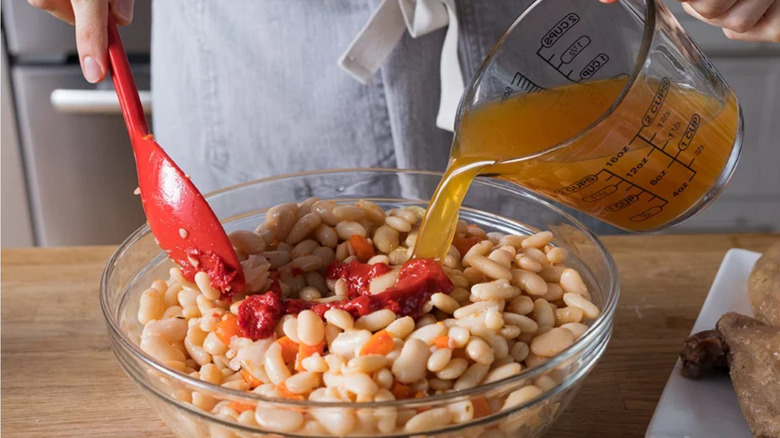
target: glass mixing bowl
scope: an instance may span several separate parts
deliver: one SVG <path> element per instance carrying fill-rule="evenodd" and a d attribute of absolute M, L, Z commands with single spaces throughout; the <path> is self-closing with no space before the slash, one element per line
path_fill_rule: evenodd
<path fill-rule="evenodd" d="M 613 260 L 597 237 L 578 221 L 558 208 L 514 186 L 488 179 L 478 179 L 471 187 L 461 210 L 461 218 L 488 231 L 531 235 L 540 230 L 551 230 L 556 235 L 552 244 L 568 249 L 570 256 L 568 265 L 579 270 L 590 291 L 592 300 L 602 311 L 586 333 L 567 349 L 543 364 L 506 379 L 466 390 L 417 399 L 366 403 L 335 403 L 273 399 L 208 383 L 164 366 L 139 349 L 141 326 L 137 319 L 139 297 L 155 279 L 168 277 L 168 269 L 173 266 L 156 244 L 148 226 L 143 226 L 122 243 L 107 264 L 101 282 L 100 302 L 109 330 L 111 346 L 124 371 L 133 379 L 154 409 L 175 434 L 182 437 L 335 436 L 409 436 L 395 430 L 383 433 L 379 425 L 388 420 L 403 424 L 417 412 L 444 407 L 456 413 L 469 400 L 477 412 L 458 423 L 443 425 L 432 422 L 423 433 L 427 436 L 448 437 L 536 437 L 541 435 L 563 411 L 603 353 L 610 338 L 619 290 L 618 273 Z M 240 229 L 253 229 L 265 220 L 264 213 L 269 207 L 286 202 L 299 202 L 313 196 L 347 203 L 360 199 L 369 199 L 386 209 L 406 205 L 426 205 L 441 177 L 440 173 L 399 170 L 346 169 L 294 174 L 258 180 L 219 191 L 206 197 L 228 232 Z M 255 423 L 251 409 L 234 418 L 201 409 L 205 400 L 229 400 L 239 407 L 253 406 L 279 421 L 275 430 L 264 430 Z M 286 434 L 284 419 L 292 412 L 302 413 L 309 420 L 305 428 Z M 531 383 L 543 390 L 541 394 L 522 391 Z"/>

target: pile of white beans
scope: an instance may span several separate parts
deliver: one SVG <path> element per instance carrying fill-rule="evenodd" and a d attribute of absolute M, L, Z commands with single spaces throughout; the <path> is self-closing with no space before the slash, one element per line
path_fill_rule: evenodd
<path fill-rule="evenodd" d="M 547 230 L 530 236 L 492 234 L 460 220 L 456 234 L 462 237 L 478 236 L 481 240 L 462 255 L 453 245 L 444 261 L 444 269 L 455 287 L 449 294 L 435 293 L 424 307 L 424 316 L 417 321 L 386 309 L 355 319 L 344 310 L 329 309 L 322 319 L 310 310 L 281 318 L 272 337 L 256 341 L 234 335 L 227 345 L 215 334 L 215 326 L 231 312 L 235 316 L 245 295 L 266 292 L 274 278 L 279 280 L 285 297 L 321 302 L 344 299 L 348 287 L 343 280 L 326 280 L 325 269 L 332 260 L 347 262 L 356 259 L 349 239 L 354 233 L 368 239 L 377 253 L 368 263 L 387 263 L 394 269 L 370 282 L 370 292 L 376 294 L 395 284 L 400 265 L 409 259 L 424 210 L 415 205 L 386 211 L 371 202 L 362 201 L 348 205 L 311 198 L 299 204 L 282 204 L 267 211 L 266 220 L 256 231 L 235 231 L 229 236 L 240 258 L 247 283 L 247 292 L 224 302 L 202 271 L 196 275 L 194 284 L 184 279 L 179 268 L 171 268 L 169 280 L 157 280 L 140 298 L 138 319 L 144 326 L 139 347 L 164 365 L 216 385 L 282 399 L 292 393 L 301 400 L 367 402 L 396 400 L 402 387 L 404 396 L 419 397 L 461 390 L 508 378 L 545 362 L 574 343 L 589 328 L 584 323 L 600 315 L 578 271 L 566 266 L 567 250 L 551 245 L 553 234 Z M 203 391 L 177 391 L 175 397 L 224 419 L 275 432 L 320 435 L 415 433 L 473 420 L 479 412 L 469 399 L 445 407 L 400 411 L 386 409 L 369 421 L 346 409 L 336 413 L 264 407 L 246 409 Z M 558 384 L 553 378 L 543 377 L 489 405 L 493 413 L 530 401 Z M 326 342 L 325 353 L 308 356 L 297 369 L 283 358 L 282 336 L 295 343 L 313 346 Z M 393 348 L 388 354 L 360 354 L 365 344 L 381 329 L 392 336 Z M 245 378 L 248 372 L 253 377 L 256 387 Z"/>

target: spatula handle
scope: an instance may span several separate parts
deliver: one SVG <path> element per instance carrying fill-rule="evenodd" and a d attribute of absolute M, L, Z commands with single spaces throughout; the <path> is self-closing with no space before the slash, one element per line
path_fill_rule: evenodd
<path fill-rule="evenodd" d="M 129 132 L 131 136 L 146 136 L 149 131 L 144 112 L 126 53 L 121 40 L 113 14 L 109 14 L 108 21 L 108 43 L 109 69 L 114 86 L 117 93 L 121 109 Z"/>

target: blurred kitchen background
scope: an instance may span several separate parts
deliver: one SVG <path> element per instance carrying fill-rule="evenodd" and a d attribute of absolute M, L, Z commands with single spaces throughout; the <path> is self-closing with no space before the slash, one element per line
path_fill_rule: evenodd
<path fill-rule="evenodd" d="M 3 247 L 117 244 L 144 222 L 139 199 L 131 193 L 136 186 L 134 161 L 122 118 L 109 80 L 96 86 L 89 84 L 82 78 L 76 54 L 73 28 L 30 6 L 24 0 L 2 0 L 2 144 L 0 243 Z M 675 228 L 670 232 L 719 232 L 780 231 L 780 44 L 734 42 L 725 38 L 720 30 L 687 17 L 675 0 L 666 2 L 735 90 L 744 111 L 745 131 L 743 154 L 733 180 L 714 204 L 701 214 Z M 150 1 L 138 1 L 134 21 L 122 34 L 140 90 L 149 90 Z M 142 96 L 148 111 L 152 111 L 152 103 L 147 91 Z"/>

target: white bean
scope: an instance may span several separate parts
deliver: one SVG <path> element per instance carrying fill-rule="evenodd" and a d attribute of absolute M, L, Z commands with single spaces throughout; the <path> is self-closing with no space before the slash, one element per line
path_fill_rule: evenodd
<path fill-rule="evenodd" d="M 561 325 L 561 328 L 564 328 L 570 331 L 574 334 L 575 338 L 579 338 L 588 330 L 588 326 L 584 324 L 580 323 L 567 323 Z"/>
<path fill-rule="evenodd" d="M 431 301 L 435 307 L 439 309 L 448 314 L 451 314 L 460 307 L 460 303 L 448 295 L 440 292 L 436 292 L 431 297 Z"/>
<path fill-rule="evenodd" d="M 555 247 L 546 252 L 547 259 L 554 264 L 559 264 L 564 262 L 568 257 L 568 252 L 566 249 L 559 247 Z"/>
<path fill-rule="evenodd" d="M 511 393 L 507 398 L 502 406 L 502 410 L 507 410 L 523 404 L 525 404 L 542 395 L 542 390 L 534 385 L 529 385 Z"/>
<path fill-rule="evenodd" d="M 522 369 L 521 364 L 514 362 L 499 366 L 490 371 L 485 378 L 485 383 L 489 383 L 504 379 L 520 373 Z"/>
<path fill-rule="evenodd" d="M 531 350 L 535 355 L 543 357 L 553 357 L 571 345 L 575 338 L 572 332 L 565 328 L 558 327 L 551 330 L 534 338 L 530 346 Z"/>
<path fill-rule="evenodd" d="M 491 252 L 488 258 L 493 261 L 499 264 L 506 269 L 510 269 L 513 258 L 509 252 L 500 248 Z"/>
<path fill-rule="evenodd" d="M 549 303 L 545 300 L 540 298 L 534 301 L 534 305 L 533 316 L 539 327 L 553 327 L 555 322 L 554 315 L 553 311 Z"/>
<path fill-rule="evenodd" d="M 474 361 L 481 364 L 490 365 L 495 359 L 493 351 L 485 341 L 477 337 L 472 337 L 466 348 L 466 354 Z"/>
<path fill-rule="evenodd" d="M 504 278 L 487 283 L 483 283 L 475 284 L 471 289 L 471 293 L 477 300 L 482 301 L 511 300 L 519 295 L 518 290 L 510 284 L 508 280 Z"/>
<path fill-rule="evenodd" d="M 461 327 L 454 326 L 449 329 L 448 334 L 452 348 L 462 348 L 466 346 L 470 340 L 470 333 L 468 329 Z"/>
<path fill-rule="evenodd" d="M 435 408 L 419 413 L 407 421 L 404 426 L 404 431 L 408 433 L 417 433 L 442 427 L 444 425 L 449 424 L 452 420 L 452 413 L 446 408 Z"/>
<path fill-rule="evenodd" d="M 514 298 L 508 305 L 507 309 L 511 312 L 522 315 L 526 315 L 532 312 L 534 307 L 533 300 L 527 296 L 523 295 L 516 298 Z"/>
<path fill-rule="evenodd" d="M 372 397 L 379 389 L 378 385 L 368 375 L 361 373 L 355 373 L 344 377 L 343 384 L 346 390 L 359 396 Z"/>
<path fill-rule="evenodd" d="M 427 325 L 416 330 L 409 336 L 409 339 L 418 339 L 424 342 L 429 345 L 432 343 L 433 339 L 444 334 L 446 330 L 445 324 L 435 323 L 436 324 Z"/>
<path fill-rule="evenodd" d="M 589 319 L 593 319 L 597 317 L 600 313 L 598 307 L 583 296 L 579 294 L 569 292 L 564 294 L 563 299 L 567 306 L 579 307 L 583 312 L 585 317 Z"/>
<path fill-rule="evenodd" d="M 325 334 L 325 327 L 323 322 L 317 314 L 310 310 L 304 310 L 298 314 L 298 338 L 303 343 L 310 346 L 315 346 L 319 344 L 324 340 Z"/>
<path fill-rule="evenodd" d="M 352 316 L 347 312 L 341 309 L 332 308 L 326 311 L 324 315 L 327 322 L 336 326 L 343 330 L 348 330 L 353 328 L 354 322 Z"/>
<path fill-rule="evenodd" d="M 335 226 L 339 221 L 337 217 L 333 214 L 333 210 L 336 205 L 333 201 L 327 201 L 321 200 L 316 202 L 312 205 L 311 210 L 317 213 L 320 217 L 322 222 L 326 224 L 331 226 Z"/>
<path fill-rule="evenodd" d="M 584 315 L 584 313 L 581 308 L 569 306 L 565 307 L 556 309 L 554 313 L 555 317 L 556 325 L 560 326 L 564 324 L 571 323 L 577 323 L 581 321 Z"/>
<path fill-rule="evenodd" d="M 583 281 L 578 271 L 568 268 L 563 271 L 561 276 L 560 283 L 561 286 L 566 293 L 572 293 L 580 295 L 585 295 L 588 291 L 587 287 Z"/>
<path fill-rule="evenodd" d="M 282 359 L 282 346 L 277 342 L 273 342 L 268 348 L 265 353 L 264 360 L 265 371 L 274 385 L 279 385 L 287 380 L 292 375 Z"/>
<path fill-rule="evenodd" d="M 161 318 L 166 308 L 165 305 L 164 294 L 158 290 L 153 288 L 145 290 L 140 299 L 138 314 L 138 319 L 141 324 L 146 324 L 152 320 L 156 320 Z"/>
<path fill-rule="evenodd" d="M 365 210 L 361 208 L 356 206 L 344 205 L 338 205 L 332 209 L 334 216 L 341 221 L 357 221 L 363 218 L 366 214 Z"/>
<path fill-rule="evenodd" d="M 414 331 L 415 327 L 414 321 L 410 316 L 406 316 L 401 318 L 397 319 L 387 326 L 385 330 L 395 337 L 401 339 L 405 338 Z"/>
<path fill-rule="evenodd" d="M 228 351 L 228 347 L 224 345 L 214 332 L 209 332 L 204 340 L 203 347 L 205 351 L 212 355 L 219 355 L 224 354 Z"/>
<path fill-rule="evenodd" d="M 478 363 L 474 363 L 456 380 L 453 388 L 456 392 L 474 387 L 480 384 L 488 373 L 490 366 Z"/>
<path fill-rule="evenodd" d="M 527 255 L 523 254 L 518 254 L 515 259 L 518 266 L 524 270 L 531 272 L 538 273 L 543 269 L 542 265 L 533 258 Z"/>
<path fill-rule="evenodd" d="M 469 258 L 469 262 L 472 266 L 477 269 L 483 274 L 489 278 L 496 280 L 501 279 L 511 280 L 513 277 L 509 270 L 498 263 L 482 255 L 475 255 Z"/>
<path fill-rule="evenodd" d="M 348 368 L 356 372 L 365 373 L 372 373 L 384 368 L 387 365 L 388 361 L 386 356 L 377 354 L 370 354 L 372 355 L 357 356 L 349 360 L 347 364 Z"/>
<path fill-rule="evenodd" d="M 450 362 L 452 354 L 452 350 L 448 348 L 444 348 L 442 349 L 438 349 L 432 353 L 427 362 L 427 367 L 429 371 L 436 372 L 441 371 Z"/>
<path fill-rule="evenodd" d="M 338 236 L 341 240 L 348 241 L 353 235 L 357 235 L 362 237 L 366 237 L 367 233 L 365 228 L 360 223 L 356 222 L 347 221 L 343 221 L 335 224 L 335 229 Z"/>
<path fill-rule="evenodd" d="M 543 248 L 547 244 L 552 241 L 553 237 L 552 232 L 548 231 L 544 231 L 533 235 L 523 240 L 522 245 L 523 248 Z"/>
<path fill-rule="evenodd" d="M 396 314 L 392 311 L 388 309 L 382 309 L 366 315 L 357 319 L 354 323 L 355 328 L 360 329 L 365 329 L 374 332 L 386 328 L 391 323 L 396 320 Z"/>
<path fill-rule="evenodd" d="M 230 233 L 228 236 L 231 243 L 235 248 L 248 254 L 256 254 L 262 251 L 266 248 L 266 242 L 261 236 L 253 232 L 246 230 L 238 230 Z"/>
<path fill-rule="evenodd" d="M 398 381 L 402 383 L 412 383 L 424 378 L 427 370 L 426 365 L 430 352 L 427 343 L 419 339 L 411 338 L 404 343 L 400 355 L 393 364 L 391 370 Z"/>
<path fill-rule="evenodd" d="M 299 219 L 297 221 L 291 229 L 286 239 L 287 243 L 294 245 L 302 241 L 313 232 L 318 229 L 322 222 L 320 216 L 316 213 L 313 212 L 306 214 Z"/>
<path fill-rule="evenodd" d="M 286 380 L 285 383 L 286 388 L 291 392 L 297 394 L 303 394 L 311 392 L 320 383 L 317 375 L 310 372 L 298 372 Z"/>
<path fill-rule="evenodd" d="M 412 225 L 401 217 L 393 216 L 388 216 L 385 220 L 386 225 L 400 232 L 407 233 L 412 230 Z"/>
<path fill-rule="evenodd" d="M 169 318 L 171 319 L 157 320 L 153 320 L 144 326 L 142 333 L 142 337 L 153 336 L 160 336 L 168 342 L 171 343 L 183 341 L 188 331 L 187 320 L 175 318 Z"/>
<path fill-rule="evenodd" d="M 461 261 L 464 267 L 468 267 L 471 266 L 471 261 L 472 257 L 477 256 L 484 256 L 488 255 L 494 246 L 492 242 L 488 240 L 483 240 L 472 246 L 463 256 Z"/>
<path fill-rule="evenodd" d="M 486 312 L 485 317 L 485 327 L 491 330 L 499 331 L 504 325 L 504 321 L 501 312 L 499 312 L 497 308 L 491 308 Z"/>
<path fill-rule="evenodd" d="M 360 349 L 372 336 L 371 332 L 364 330 L 358 330 L 352 329 L 340 333 L 332 342 L 330 346 L 330 351 L 345 358 L 350 358 L 356 356 Z"/>
<path fill-rule="evenodd" d="M 461 358 L 452 358 L 449 362 L 445 367 L 436 373 L 437 378 L 445 380 L 453 380 L 458 378 L 465 372 L 468 367 L 468 360 Z"/>
<path fill-rule="evenodd" d="M 510 348 L 510 355 L 517 363 L 523 362 L 528 355 L 530 351 L 530 347 L 526 343 L 522 342 L 517 342 Z"/>
<path fill-rule="evenodd" d="M 272 408 L 265 406 L 258 406 L 254 414 L 255 420 L 259 426 L 273 431 L 282 432 L 293 432 L 299 429 L 304 424 L 304 416 L 299 412 L 292 410 L 285 410 Z"/>
<path fill-rule="evenodd" d="M 302 256 L 308 255 L 312 254 L 314 250 L 321 246 L 317 241 L 311 239 L 307 239 L 301 241 L 295 245 L 291 251 L 291 255 L 292 259 L 296 259 Z"/>
<path fill-rule="evenodd" d="M 338 242 L 338 236 L 334 228 L 326 224 L 322 224 L 315 230 L 314 237 L 322 246 L 331 248 L 335 248 Z"/>
<path fill-rule="evenodd" d="M 372 279 L 369 284 L 369 291 L 373 294 L 378 294 L 383 292 L 387 289 L 391 287 L 395 286 L 398 276 L 400 272 L 400 268 L 395 268 L 387 272 Z"/>
<path fill-rule="evenodd" d="M 328 370 L 328 365 L 326 361 L 318 354 L 320 353 L 316 353 L 311 356 L 304 358 L 301 362 L 301 364 L 306 371 L 322 373 Z"/>
<path fill-rule="evenodd" d="M 281 322 L 282 330 L 283 334 L 291 340 L 296 343 L 300 343 L 300 339 L 298 335 L 298 320 L 295 316 L 291 315 L 284 315 L 280 321 Z"/>
<path fill-rule="evenodd" d="M 513 277 L 512 282 L 530 295 L 537 296 L 541 296 L 547 293 L 547 284 L 542 277 L 532 272 L 518 269 L 513 269 L 512 272 Z"/>

